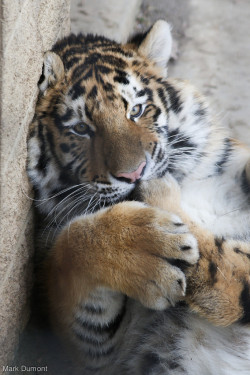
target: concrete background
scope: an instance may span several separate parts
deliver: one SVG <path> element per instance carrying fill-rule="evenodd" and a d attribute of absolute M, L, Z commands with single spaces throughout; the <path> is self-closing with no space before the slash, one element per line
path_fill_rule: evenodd
<path fill-rule="evenodd" d="M 119 42 L 126 42 L 134 27 L 136 17 L 139 11 L 141 0 L 71 0 L 71 31 L 76 34 L 80 32 L 85 33 L 90 33 L 102 35 Z"/>
<path fill-rule="evenodd" d="M 26 177 L 26 138 L 29 124 L 32 120 L 37 94 L 37 83 L 41 73 L 44 52 L 52 46 L 57 39 L 67 34 L 70 30 L 69 7 L 69 0 L 17 0 L 13 1 L 2 0 L 0 4 L 1 10 L 1 80 L 1 129 L 0 166 L 1 180 L 0 201 L 1 205 L 0 228 L 0 242 L 1 246 L 0 259 L 0 374 L 2 370 L 2 365 L 6 365 L 11 359 L 20 333 L 27 322 L 29 315 L 29 295 L 32 282 L 32 260 L 33 247 L 31 198 L 32 194 Z"/>
<path fill-rule="evenodd" d="M 147 28 L 155 20 L 161 18 L 168 20 L 173 25 L 173 33 L 175 40 L 175 54 L 176 60 L 170 64 L 169 76 L 184 78 L 189 80 L 200 89 L 202 93 L 206 95 L 221 125 L 229 128 L 234 137 L 250 145 L 250 42 L 250 0 L 245 0 L 168 0 L 144 0 L 137 21 L 136 30 Z"/>
<path fill-rule="evenodd" d="M 2 112 L 1 173 L 2 179 L 1 192 L 2 232 L 0 236 L 3 248 L 0 258 L 0 303 L 0 374 L 3 361 L 6 365 L 7 358 L 11 358 L 18 336 L 25 324 L 29 315 L 27 299 L 30 282 L 32 245 L 32 217 L 30 209 L 31 201 L 25 197 L 30 194 L 25 174 L 26 136 L 28 124 L 32 117 L 37 93 L 36 84 L 40 75 L 43 52 L 50 47 L 57 38 L 65 34 L 69 30 L 68 10 L 69 0 L 16 0 L 14 7 L 12 2 L 5 0 L 2 2 L 3 20 L 3 43 L 5 55 L 3 68 L 6 79 L 2 81 Z M 250 0 L 143 0 L 139 10 L 139 0 L 72 0 L 71 15 L 73 32 L 98 32 L 122 42 L 133 31 L 140 31 L 146 29 L 157 19 L 162 18 L 168 20 L 173 26 L 173 33 L 175 40 L 174 58 L 170 64 L 169 75 L 189 79 L 208 97 L 222 125 L 231 129 L 234 136 L 250 144 L 250 127 L 248 122 L 250 117 L 250 72 L 249 68 L 250 54 L 250 29 Z M 24 332 L 18 353 L 12 365 L 49 366 L 45 374 L 77 375 L 81 372 L 74 368 L 57 340 L 50 332 L 30 324 Z M 32 37 L 30 30 L 34 33 Z"/>

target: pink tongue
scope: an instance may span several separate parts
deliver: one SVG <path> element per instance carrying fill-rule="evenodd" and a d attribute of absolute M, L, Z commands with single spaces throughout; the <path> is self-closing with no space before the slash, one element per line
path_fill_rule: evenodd
<path fill-rule="evenodd" d="M 139 179 L 141 176 L 142 171 L 146 164 L 145 160 L 144 162 L 141 163 L 137 170 L 134 171 L 130 173 L 121 173 L 116 176 L 118 177 L 123 177 L 131 180 L 132 183 Z"/>

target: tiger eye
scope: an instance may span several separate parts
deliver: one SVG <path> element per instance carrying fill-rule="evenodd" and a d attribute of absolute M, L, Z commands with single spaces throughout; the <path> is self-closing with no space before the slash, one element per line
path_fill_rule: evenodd
<path fill-rule="evenodd" d="M 140 117 L 140 116 L 142 113 L 142 105 L 140 104 L 136 104 L 138 105 L 135 105 L 132 109 L 130 113 L 130 115 L 132 118 L 136 118 Z"/>
<path fill-rule="evenodd" d="M 84 124 L 86 123 L 81 122 L 73 126 L 73 129 L 76 134 L 82 136 L 80 135 L 85 135 L 87 133 L 88 129 L 88 125 Z"/>

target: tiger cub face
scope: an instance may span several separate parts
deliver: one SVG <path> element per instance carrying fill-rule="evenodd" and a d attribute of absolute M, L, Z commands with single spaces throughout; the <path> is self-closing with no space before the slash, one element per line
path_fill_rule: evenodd
<path fill-rule="evenodd" d="M 136 37 L 123 46 L 102 37 L 72 35 L 58 42 L 51 51 L 45 55 L 43 75 L 40 80 L 40 95 L 31 128 L 28 146 L 29 150 L 28 172 L 40 199 L 55 196 L 62 190 L 72 195 L 73 187 L 85 186 L 84 194 L 89 198 L 95 196 L 99 204 L 112 203 L 128 195 L 140 179 L 149 179 L 163 176 L 168 170 L 180 175 L 192 169 L 203 149 L 211 131 L 208 125 L 201 126 L 206 110 L 205 104 L 195 91 L 183 82 L 166 80 L 166 65 L 170 55 L 172 42 L 169 25 L 163 21 L 157 21 L 147 34 L 140 38 Z M 46 203 L 42 207 L 46 212 Z"/>

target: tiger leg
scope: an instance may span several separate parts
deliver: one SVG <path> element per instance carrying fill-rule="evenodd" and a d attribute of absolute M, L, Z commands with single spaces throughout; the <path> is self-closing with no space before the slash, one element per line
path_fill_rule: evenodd
<path fill-rule="evenodd" d="M 124 294 L 140 302 L 144 305 L 151 308 L 161 310 L 175 303 L 185 295 L 186 283 L 185 275 L 179 267 L 171 263 L 174 258 L 189 265 L 196 263 L 198 258 L 197 241 L 186 229 L 180 226 L 176 216 L 159 209 L 137 202 L 124 202 L 109 208 L 101 210 L 96 213 L 75 219 L 59 234 L 44 266 L 44 278 L 46 282 L 49 300 L 50 312 L 53 324 L 59 334 L 65 337 L 69 342 L 79 344 L 86 360 L 90 355 L 89 363 L 93 364 L 93 356 L 99 359 L 94 362 L 101 366 L 103 365 L 102 357 L 109 361 L 108 355 L 117 347 L 116 342 L 122 338 L 119 330 L 125 318 Z M 105 305 L 101 304 L 104 299 Z"/>
<path fill-rule="evenodd" d="M 188 227 L 192 234 L 196 237 L 200 253 L 200 258 L 196 264 L 186 268 L 185 272 L 187 280 L 187 290 L 185 299 L 192 309 L 209 320 L 214 324 L 224 326 L 230 325 L 235 322 L 250 323 L 250 244 L 244 242 L 217 238 L 207 230 L 202 228 L 191 220 L 183 211 L 180 206 L 180 190 L 178 184 L 171 176 L 165 179 L 146 181 L 141 183 L 139 190 L 139 194 L 142 200 L 149 204 L 163 209 L 178 215 Z"/>

